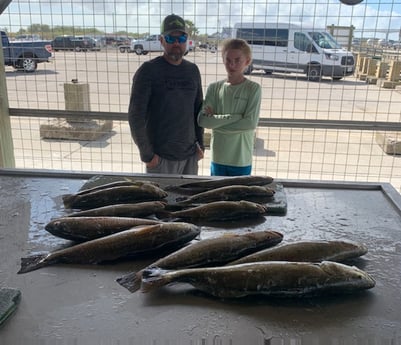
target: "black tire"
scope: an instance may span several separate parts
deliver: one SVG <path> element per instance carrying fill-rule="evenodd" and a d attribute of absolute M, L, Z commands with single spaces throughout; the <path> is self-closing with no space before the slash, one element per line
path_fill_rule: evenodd
<path fill-rule="evenodd" d="M 308 67 L 307 76 L 307 77 L 309 81 L 320 82 L 322 77 L 321 74 L 321 70 L 320 66 L 317 66 L 311 65 Z"/>
<path fill-rule="evenodd" d="M 76 46 L 74 50 L 76 51 L 74 52 L 79 52 L 83 49 L 80 48 L 82 47 Z"/>
<path fill-rule="evenodd" d="M 148 51 L 143 51 L 142 53 L 143 55 L 147 55 L 148 53 Z"/>
<path fill-rule="evenodd" d="M 125 47 L 119 47 L 120 54 L 121 53 L 125 53 L 127 51 Z"/>
<path fill-rule="evenodd" d="M 22 70 L 27 73 L 31 73 L 37 70 L 37 61 L 32 57 L 23 57 L 19 62 L 17 68 Z"/>
<path fill-rule="evenodd" d="M 134 50 L 137 55 L 142 55 L 144 52 L 141 46 L 138 46 L 134 48 Z"/>

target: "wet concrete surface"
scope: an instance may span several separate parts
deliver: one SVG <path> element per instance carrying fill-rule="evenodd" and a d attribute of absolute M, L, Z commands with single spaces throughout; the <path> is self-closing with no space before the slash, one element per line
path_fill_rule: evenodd
<path fill-rule="evenodd" d="M 43 227 L 53 218 L 65 214 L 61 195 L 76 192 L 87 182 L 87 178 L 65 175 L 52 177 L 7 175 L 0 174 L 0 287 L 13 287 L 22 290 L 22 300 L 15 314 L 0 329 L 0 343 L 6 345 L 25 344 L 209 344 L 343 344 L 396 343 L 401 340 L 401 296 L 398 289 L 401 284 L 401 217 L 398 193 L 394 204 L 387 193 L 392 187 L 384 189 L 379 185 L 348 185 L 345 189 L 340 185 L 310 185 L 306 183 L 283 183 L 288 206 L 287 214 L 278 216 L 267 215 L 260 221 L 244 221 L 228 224 L 202 225 L 202 238 L 230 231 L 253 231 L 272 229 L 284 233 L 283 242 L 312 239 L 346 239 L 364 243 L 370 250 L 365 256 L 350 263 L 365 270 L 375 278 L 376 286 L 371 290 L 356 294 L 304 299 L 275 299 L 258 296 L 234 300 L 222 300 L 207 296 L 184 284 L 169 286 L 148 294 L 139 292 L 132 294 L 115 282 L 115 278 L 134 270 L 138 270 L 154 260 L 150 258 L 100 265 L 55 265 L 17 276 L 21 258 L 34 253 L 53 250 L 69 243 L 46 232 Z M 162 186 L 185 182 L 181 178 L 158 179 Z"/>

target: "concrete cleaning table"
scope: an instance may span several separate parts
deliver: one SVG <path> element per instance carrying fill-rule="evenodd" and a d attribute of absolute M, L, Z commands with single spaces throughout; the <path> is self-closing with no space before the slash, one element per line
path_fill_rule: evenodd
<path fill-rule="evenodd" d="M 282 180 L 288 205 L 287 214 L 279 216 L 265 216 L 261 222 L 237 222 L 223 226 L 202 225 L 202 238 L 225 232 L 273 229 L 283 233 L 285 242 L 310 239 L 346 239 L 364 243 L 370 249 L 366 255 L 352 263 L 368 272 L 376 279 L 376 285 L 373 289 L 356 294 L 304 299 L 283 300 L 256 296 L 235 300 L 221 300 L 207 296 L 184 284 L 169 286 L 148 294 L 139 292 L 132 294 L 115 282 L 116 278 L 133 270 L 137 270 L 154 260 L 134 260 L 102 265 L 55 265 L 17 276 L 21 258 L 36 252 L 53 250 L 68 242 L 45 232 L 44 227 L 51 219 L 66 214 L 60 197 L 64 194 L 77 192 L 92 175 L 57 172 L 2 170 L 0 174 L 0 287 L 13 287 L 21 290 L 22 300 L 14 315 L 0 328 L 0 345 L 35 344 L 148 344 L 229 345 L 340 344 L 401 344 L 401 197 L 391 185 L 370 183 L 344 183 Z M 157 181 L 163 186 L 191 181 L 197 178 L 132 175 L 133 178 Z"/>

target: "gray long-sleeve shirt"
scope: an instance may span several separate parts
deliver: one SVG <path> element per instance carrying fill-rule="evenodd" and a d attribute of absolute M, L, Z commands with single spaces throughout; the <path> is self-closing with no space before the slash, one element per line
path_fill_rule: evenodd
<path fill-rule="evenodd" d="M 139 149 L 142 162 L 149 162 L 156 153 L 161 157 L 170 160 L 185 160 L 196 152 L 197 143 L 203 148 L 203 130 L 197 123 L 197 115 L 201 107 L 203 96 L 199 68 L 194 64 L 184 59 L 180 65 L 172 65 L 160 56 L 144 63 L 139 67 L 134 76 L 128 113 L 128 117 L 132 136 Z"/>

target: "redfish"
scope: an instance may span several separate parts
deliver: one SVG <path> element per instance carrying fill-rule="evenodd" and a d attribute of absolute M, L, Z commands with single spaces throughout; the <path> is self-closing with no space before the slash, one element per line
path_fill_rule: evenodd
<path fill-rule="evenodd" d="M 366 254 L 368 250 L 366 246 L 362 244 L 350 241 L 345 241 L 333 240 L 331 241 L 304 241 L 282 244 L 276 247 L 263 250 L 241 258 L 228 264 L 238 264 L 261 261 L 298 261 L 309 262 L 332 261 L 341 262 L 349 259 L 353 259 Z"/>
<path fill-rule="evenodd" d="M 273 197 L 275 192 L 273 189 L 267 187 L 261 186 L 248 186 L 235 185 L 231 186 L 226 186 L 218 188 L 213 189 L 193 195 L 189 197 L 181 197 L 176 200 L 179 204 L 202 203 L 217 201 L 234 201 L 245 200 L 250 197 L 263 197 L 261 198 Z"/>
<path fill-rule="evenodd" d="M 165 188 L 165 190 L 172 190 L 197 193 L 209 190 L 226 186 L 239 185 L 251 186 L 256 185 L 260 186 L 267 185 L 273 182 L 273 178 L 269 176 L 237 176 L 235 177 L 227 177 L 219 179 L 206 180 L 187 183 L 176 186 L 172 185 Z"/>
<path fill-rule="evenodd" d="M 47 266 L 60 263 L 71 264 L 94 264 L 116 260 L 120 258 L 135 256 L 147 253 L 158 251 L 172 247 L 177 247 L 186 243 L 198 236 L 200 232 L 200 228 L 192 224 L 175 222 L 170 223 L 162 223 L 154 225 L 136 227 L 114 234 L 82 243 L 66 248 L 43 254 L 34 255 L 21 259 L 21 268 L 18 273 L 26 273 Z"/>
<path fill-rule="evenodd" d="M 239 201 L 217 201 L 178 211 L 170 212 L 170 217 L 173 217 L 183 219 L 199 219 L 211 221 L 221 221 L 255 217 L 261 216 L 267 212 L 267 207 L 261 204 L 243 200 Z"/>
<path fill-rule="evenodd" d="M 115 187 L 98 189 L 90 192 L 80 193 L 69 195 L 63 195 L 63 201 L 65 208 L 80 209 L 90 209 L 103 206 L 124 203 L 132 203 L 146 201 L 152 201 L 161 200 L 167 197 L 167 192 L 157 186 L 150 184 L 144 184 L 140 185 L 118 186 Z"/>
<path fill-rule="evenodd" d="M 78 242 L 87 241 L 106 236 L 129 229 L 136 226 L 145 225 L 152 225 L 160 223 L 159 221 L 143 218 L 121 217 L 97 216 L 87 217 L 62 217 L 51 220 L 45 227 L 45 230 L 58 237 Z"/>
<path fill-rule="evenodd" d="M 198 268 L 192 268 L 170 271 L 155 267 L 146 269 L 143 273 L 141 292 L 148 292 L 152 290 L 171 283 L 187 283 L 206 293 L 219 298 L 237 298 L 252 295 L 264 295 L 272 297 L 305 297 L 321 295 L 350 293 L 375 287 L 375 280 L 367 273 L 356 267 L 328 261 L 317 263 L 273 261 L 271 262 L 260 262 L 218 267 Z"/>
<path fill-rule="evenodd" d="M 118 204 L 109 205 L 91 209 L 80 211 L 73 212 L 67 215 L 69 217 L 98 216 L 107 216 L 130 217 L 145 217 L 159 212 L 165 209 L 166 202 L 162 201 L 145 201 L 145 202 Z"/>
<path fill-rule="evenodd" d="M 282 241 L 283 235 L 275 231 L 257 231 L 241 234 L 229 234 L 213 238 L 206 239 L 195 242 L 168 255 L 160 259 L 153 263 L 147 267 L 156 267 L 166 269 L 176 269 L 205 266 L 220 265 L 237 258 L 259 250 L 263 248 L 267 248 L 276 245 Z M 117 282 L 128 289 L 129 291 L 134 292 L 139 289 L 143 270 L 130 273 L 117 279 Z"/>

